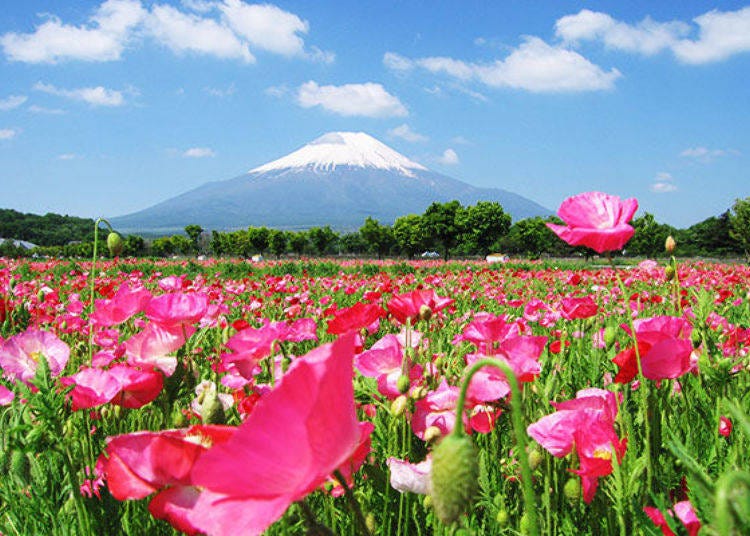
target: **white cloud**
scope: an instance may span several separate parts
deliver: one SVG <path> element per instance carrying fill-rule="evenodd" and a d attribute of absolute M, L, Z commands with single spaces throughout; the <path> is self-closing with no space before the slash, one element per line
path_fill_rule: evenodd
<path fill-rule="evenodd" d="M 679 156 L 693 159 L 704 163 L 708 163 L 717 158 L 732 155 L 738 156 L 739 152 L 733 149 L 712 149 L 702 146 L 698 146 L 683 150 Z"/>
<path fill-rule="evenodd" d="M 523 43 L 503 59 L 487 64 L 472 63 L 445 57 L 431 57 L 412 60 L 394 53 L 386 53 L 383 60 L 387 67 L 400 72 L 405 72 L 417 67 L 436 74 L 444 74 L 462 81 L 476 80 L 488 86 L 499 88 L 507 87 L 535 92 L 574 92 L 610 89 L 621 74 L 616 68 L 606 72 L 576 52 L 564 47 L 550 45 L 536 37 L 526 37 Z M 474 98 L 485 97 L 480 94 L 475 94 Z"/>
<path fill-rule="evenodd" d="M 698 64 L 724 60 L 735 54 L 750 51 L 750 6 L 738 10 L 723 12 L 716 10 L 711 11 L 692 19 L 697 27 L 698 38 L 693 39 L 688 37 L 694 28 L 682 21 L 658 22 L 648 17 L 635 24 L 629 24 L 615 19 L 606 13 L 590 11 L 585 9 L 574 15 L 570 15 L 560 18 L 555 24 L 557 36 L 567 43 L 574 43 L 586 40 L 597 40 L 603 42 L 609 48 L 648 55 L 654 54 L 664 50 L 671 50 L 678 60 L 690 64 Z"/>
<path fill-rule="evenodd" d="M 237 90 L 235 84 L 231 83 L 228 87 L 224 88 L 207 87 L 203 88 L 206 93 L 212 96 L 221 98 L 228 97 L 235 94 Z"/>
<path fill-rule="evenodd" d="M 678 190 L 673 177 L 670 173 L 664 172 L 658 172 L 649 188 L 652 192 L 657 193 L 670 193 Z"/>
<path fill-rule="evenodd" d="M 24 96 L 12 95 L 4 99 L 0 99 L 0 111 L 8 111 L 16 108 L 20 106 L 26 102 L 28 97 Z"/>
<path fill-rule="evenodd" d="M 690 28 L 687 24 L 677 21 L 663 23 L 655 22 L 649 16 L 633 26 L 616 20 L 607 14 L 584 9 L 575 15 L 569 15 L 561 18 L 555 23 L 556 34 L 566 42 L 575 42 L 583 40 L 600 40 L 607 46 L 611 48 L 650 55 L 657 53 L 673 45 L 682 37 L 688 34 Z"/>
<path fill-rule="evenodd" d="M 460 145 L 471 145 L 471 142 L 466 138 L 462 136 L 457 136 L 451 139 L 452 143 Z"/>
<path fill-rule="evenodd" d="M 9 60 L 30 63 L 54 63 L 65 60 L 108 61 L 119 59 L 134 30 L 142 21 L 146 14 L 139 0 L 108 0 L 99 6 L 87 25 L 75 26 L 64 24 L 56 17 L 50 16 L 31 33 L 24 34 L 10 32 L 0 36 L 0 44 Z"/>
<path fill-rule="evenodd" d="M 678 59 L 688 64 L 698 64 L 724 60 L 735 54 L 750 51 L 750 6 L 730 12 L 711 11 L 693 19 L 699 27 L 699 38 L 695 40 L 682 40 L 675 44 L 673 50 Z"/>
<path fill-rule="evenodd" d="M 35 105 L 31 105 L 28 109 L 29 112 L 41 114 L 57 115 L 61 115 L 66 113 L 66 111 L 61 109 L 48 108 Z"/>
<path fill-rule="evenodd" d="M 193 14 L 184 13 L 168 5 L 155 5 L 152 9 L 146 23 L 146 27 L 151 35 L 174 52 L 179 54 L 189 52 L 214 56 L 225 59 L 240 59 L 248 63 L 254 62 L 255 58 L 249 49 L 248 44 L 240 40 L 236 34 L 228 27 L 212 19 Z"/>
<path fill-rule="evenodd" d="M 400 138 L 412 143 L 419 142 L 424 142 L 428 140 L 428 137 L 418 133 L 411 129 L 411 127 L 406 124 L 402 124 L 388 131 L 388 135 L 391 137 Z"/>
<path fill-rule="evenodd" d="M 190 158 L 202 158 L 213 157 L 217 155 L 212 149 L 204 147 L 194 147 L 190 148 L 183 152 L 182 156 Z"/>
<path fill-rule="evenodd" d="M 447 148 L 440 157 L 436 158 L 438 162 L 445 165 L 455 165 L 459 164 L 459 158 L 456 152 L 452 148 Z"/>
<path fill-rule="evenodd" d="M 292 13 L 287 12 L 271 4 L 247 4 L 239 0 L 225 0 L 219 7 L 228 25 L 237 35 L 242 37 L 254 47 L 286 56 L 303 55 L 304 51 L 304 41 L 299 34 L 306 34 L 309 29 L 308 23 Z"/>
<path fill-rule="evenodd" d="M 289 87 L 284 84 L 277 86 L 271 86 L 265 89 L 264 93 L 272 97 L 279 98 L 286 96 L 290 91 Z"/>
<path fill-rule="evenodd" d="M 58 155 L 57 159 L 65 161 L 73 160 L 79 158 L 79 156 L 73 153 L 66 153 Z"/>
<path fill-rule="evenodd" d="M 75 100 L 86 102 L 93 106 L 100 106 L 115 107 L 125 105 L 125 100 L 122 92 L 115 90 L 105 88 L 101 86 L 80 88 L 76 89 L 66 89 L 58 88 L 52 85 L 39 82 L 34 85 L 34 89 L 42 92 Z"/>
<path fill-rule="evenodd" d="M 18 131 L 14 129 L 0 129 L 0 140 L 8 140 L 14 138 L 18 133 Z"/>
<path fill-rule="evenodd" d="M 97 61 L 118 61 L 126 47 L 140 45 L 147 38 L 167 47 L 177 54 L 190 53 L 207 55 L 225 59 L 239 59 L 249 64 L 256 59 L 251 50 L 257 49 L 290 57 L 295 56 L 322 63 L 332 63 L 336 55 L 313 46 L 306 48 L 303 37 L 309 30 L 309 23 L 294 14 L 271 4 L 253 4 L 238 0 L 211 1 L 203 0 L 182 0 L 179 7 L 165 2 L 155 3 L 149 8 L 144 7 L 141 0 L 108 0 L 99 5 L 86 23 L 79 26 L 67 24 L 53 15 L 45 15 L 46 19 L 30 33 L 9 32 L 0 36 L 0 46 L 9 60 L 31 63 L 54 63 L 66 60 Z"/>
<path fill-rule="evenodd" d="M 337 114 L 344 116 L 360 116 L 377 118 L 386 117 L 399 117 L 408 115 L 408 111 L 398 98 L 387 92 L 382 85 L 375 83 L 354 84 L 320 86 L 315 81 L 310 81 L 300 86 L 297 93 L 297 101 L 300 106 L 307 108 L 318 106 Z"/>

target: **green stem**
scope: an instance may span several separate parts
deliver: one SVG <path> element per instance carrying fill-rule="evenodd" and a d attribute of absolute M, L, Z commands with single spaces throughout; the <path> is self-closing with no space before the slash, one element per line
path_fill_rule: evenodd
<path fill-rule="evenodd" d="M 98 256 L 98 236 L 99 226 L 101 223 L 105 223 L 112 233 L 113 230 L 110 224 L 106 219 L 100 217 L 95 221 L 92 263 L 90 270 L 90 278 L 91 282 L 90 287 L 89 328 L 89 362 L 91 362 L 93 357 L 93 328 L 91 320 L 91 316 L 94 311 L 95 288 L 96 274 L 96 267 Z"/>
<path fill-rule="evenodd" d="M 715 500 L 715 516 L 718 534 L 727 535 L 731 534 L 731 530 L 733 525 L 733 519 L 730 493 L 733 487 L 738 483 L 743 484 L 746 488 L 750 489 L 750 473 L 743 471 L 732 471 L 723 475 L 717 482 Z"/>
<path fill-rule="evenodd" d="M 465 434 L 463 419 L 466 398 L 471 379 L 480 369 L 486 366 L 496 367 L 502 371 L 511 387 L 511 408 L 514 431 L 516 438 L 518 456 L 521 467 L 521 476 L 525 508 L 525 512 L 528 516 L 529 522 L 529 534 L 535 536 L 539 534 L 535 495 L 533 490 L 531 470 L 527 459 L 525 431 L 521 406 L 521 394 L 517 378 L 511 367 L 505 362 L 492 358 L 485 358 L 479 360 L 472 365 L 465 374 L 456 407 L 456 422 L 452 433 L 458 438 Z"/>
<path fill-rule="evenodd" d="M 313 511 L 304 499 L 296 503 L 300 508 L 309 530 L 308 534 L 331 536 L 335 536 L 331 529 L 324 525 L 319 523 Z"/>
<path fill-rule="evenodd" d="M 334 475 L 344 490 L 347 501 L 350 509 L 354 515 L 361 533 L 365 536 L 371 536 L 364 516 L 361 510 L 360 506 L 353 493 L 342 474 L 339 470 L 335 470 Z"/>
<path fill-rule="evenodd" d="M 630 309 L 627 291 L 621 278 L 610 256 L 609 258 L 612 268 L 615 273 L 621 293 L 623 297 L 631 337 L 633 341 L 638 371 L 638 376 L 640 383 L 639 391 L 641 395 L 640 401 L 640 405 L 643 416 L 645 430 L 644 437 L 644 444 L 646 460 L 646 464 L 647 484 L 646 489 L 648 494 L 652 491 L 654 476 L 654 470 L 652 456 L 651 433 L 651 422 L 649 411 L 650 388 L 643 373 L 640 352 L 634 322 Z"/>

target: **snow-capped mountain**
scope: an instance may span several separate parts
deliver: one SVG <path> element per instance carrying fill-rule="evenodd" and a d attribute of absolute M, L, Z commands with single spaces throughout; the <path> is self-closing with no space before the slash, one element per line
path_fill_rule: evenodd
<path fill-rule="evenodd" d="M 315 226 L 330 225 L 335 229 L 344 231 L 358 229 L 369 215 L 387 225 L 405 214 L 420 214 L 434 201 L 445 202 L 456 199 L 466 206 L 481 200 L 498 201 L 514 219 L 551 214 L 548 209 L 517 194 L 497 188 L 478 188 L 466 183 L 431 171 L 365 133 L 330 132 L 288 155 L 253 169 L 247 173 L 233 179 L 211 182 L 138 212 L 109 219 L 120 232 L 172 233 L 181 231 L 188 224 L 198 224 L 207 230 L 228 230 L 262 225 L 285 229 L 303 229 Z"/>
<path fill-rule="evenodd" d="M 371 168 L 395 171 L 410 177 L 414 177 L 414 170 L 428 171 L 425 167 L 407 158 L 376 139 L 363 132 L 331 132 L 320 137 L 296 151 L 286 156 L 253 169 L 248 173 L 262 173 L 276 170 L 291 169 L 306 169 L 316 171 L 333 171 L 338 166 L 347 166 L 361 168 Z"/>

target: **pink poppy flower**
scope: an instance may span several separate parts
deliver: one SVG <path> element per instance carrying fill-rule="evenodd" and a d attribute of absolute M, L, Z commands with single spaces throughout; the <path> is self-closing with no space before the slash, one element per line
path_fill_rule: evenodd
<path fill-rule="evenodd" d="M 263 327 L 259 328 L 248 327 L 239 331 L 228 340 L 226 346 L 233 352 L 222 354 L 221 359 L 226 369 L 233 367 L 244 379 L 251 379 L 255 373 L 255 368 L 260 360 L 271 355 L 275 350 L 277 342 L 299 342 L 305 340 L 317 340 L 315 324 L 312 319 L 304 318 L 298 320 L 291 324 L 284 322 L 271 322 L 266 320 Z"/>
<path fill-rule="evenodd" d="M 395 398 L 401 394 L 397 385 L 398 379 L 402 373 L 402 364 L 404 357 L 404 348 L 398 336 L 393 334 L 389 334 L 384 336 L 369 349 L 355 356 L 355 366 L 363 376 L 377 378 L 378 391 L 386 397 Z M 410 367 L 410 379 L 418 380 L 422 373 L 422 367 Z M 412 345 L 416 346 L 420 340 L 419 333 L 412 331 Z"/>
<path fill-rule="evenodd" d="M 119 324 L 145 309 L 152 297 L 151 293 L 146 288 L 134 289 L 130 289 L 128 283 L 124 283 L 120 287 L 112 299 L 95 300 L 95 310 L 91 316 L 91 320 L 97 325 L 107 327 Z"/>
<path fill-rule="evenodd" d="M 563 299 L 561 303 L 562 307 L 562 315 L 566 320 L 583 319 L 591 317 L 596 315 L 598 310 L 598 306 L 591 296 L 586 296 L 584 297 L 568 297 Z"/>
<path fill-rule="evenodd" d="M 350 460 L 361 444 L 361 429 L 356 417 L 352 377 L 354 337 L 348 333 L 332 344 L 326 344 L 294 361 L 275 389 L 260 399 L 252 412 L 228 442 L 215 446 L 197 461 L 191 474 L 192 482 L 203 489 L 188 517 L 192 524 L 209 534 L 260 534 L 283 514 L 291 503 L 301 499 L 327 481 L 332 473 Z"/>
<path fill-rule="evenodd" d="M 40 358 L 46 358 L 51 374 L 55 376 L 59 375 L 65 367 L 69 358 L 70 350 L 67 344 L 58 338 L 55 334 L 34 328 L 29 328 L 24 332 L 16 335 L 0 343 L 0 364 L 6 377 L 12 380 L 19 380 L 28 384 L 35 376 Z"/>
<path fill-rule="evenodd" d="M 437 389 L 429 393 L 426 397 L 416 401 L 414 413 L 411 420 L 412 429 L 417 437 L 424 439 L 427 428 L 433 426 L 439 429 L 443 437 L 452 431 L 455 425 L 456 415 L 456 406 L 460 389 L 454 386 L 449 386 L 444 378 Z"/>
<path fill-rule="evenodd" d="M 725 416 L 721 416 L 720 419 L 719 430 L 719 434 L 724 437 L 729 437 L 732 431 L 733 425 L 731 420 Z"/>
<path fill-rule="evenodd" d="M 5 385 L 0 384 L 0 406 L 10 405 L 15 397 L 15 393 L 7 388 Z"/>
<path fill-rule="evenodd" d="M 180 329 L 184 326 L 190 326 L 200 320 L 206 313 L 208 309 L 208 296 L 201 293 L 190 293 L 174 292 L 152 298 L 145 310 L 146 317 L 156 324 L 165 329 L 171 330 Z"/>
<path fill-rule="evenodd" d="M 453 303 L 454 299 L 438 296 L 434 290 L 429 290 L 414 290 L 409 293 L 393 296 L 387 305 L 388 310 L 399 323 L 406 324 L 408 319 L 412 325 L 413 325 L 419 317 L 427 311 L 431 314 L 436 313 L 447 307 Z"/>
<path fill-rule="evenodd" d="M 674 379 L 688 372 L 691 368 L 691 355 L 693 348 L 691 339 L 692 325 L 683 318 L 668 316 L 657 316 L 657 317 L 635 320 L 634 324 L 643 374 L 647 378 L 653 380 Z M 635 347 L 630 347 L 617 355 L 612 361 L 620 368 L 614 382 L 621 383 L 629 383 L 638 375 L 638 365 Z"/>
<path fill-rule="evenodd" d="M 579 391 L 575 399 L 553 404 L 557 411 L 528 426 L 527 433 L 556 458 L 568 455 L 575 447 L 580 467 L 572 472 L 581 476 L 584 502 L 588 503 L 592 501 L 598 486 L 598 479 L 611 473 L 613 469 L 612 460 L 615 455 L 620 461 L 625 453 L 627 441 L 618 438 L 613 425 L 617 414 L 617 399 L 615 394 L 601 389 L 592 388 Z"/>
<path fill-rule="evenodd" d="M 166 329 L 154 323 L 149 323 L 146 328 L 132 336 L 124 343 L 125 353 L 128 363 L 135 366 L 143 365 L 160 369 L 165 375 L 170 376 L 174 373 L 177 363 L 176 357 L 168 355 L 175 352 L 185 344 L 186 338 L 191 336 L 195 330 L 191 325 L 184 328 Z"/>
<path fill-rule="evenodd" d="M 163 375 L 150 368 L 141 370 L 121 363 L 109 369 L 85 368 L 72 376 L 61 378 L 61 383 L 66 386 L 74 385 L 69 394 L 72 401 L 72 410 L 93 408 L 110 402 L 114 404 L 133 409 L 141 407 L 155 399 L 161 391 L 163 384 Z"/>
<path fill-rule="evenodd" d="M 197 534 L 202 531 L 191 523 L 187 515 L 196 503 L 200 490 L 193 485 L 191 471 L 195 463 L 210 447 L 227 441 L 235 433 L 236 428 L 223 426 L 194 426 L 188 429 L 168 430 L 157 432 L 139 432 L 107 438 L 107 448 L 100 459 L 110 493 L 118 500 L 141 499 L 155 493 L 148 509 L 155 518 L 165 520 L 179 530 L 188 534 Z"/>
<path fill-rule="evenodd" d="M 580 194 L 570 197 L 563 201 L 558 211 L 558 215 L 568 226 L 564 226 L 550 223 L 545 224 L 565 242 L 572 246 L 586 246 L 599 253 L 621 250 L 634 234 L 634 228 L 628 224 L 638 209 L 638 202 L 634 198 L 623 200 L 616 196 L 594 191 Z"/>
<path fill-rule="evenodd" d="M 338 310 L 334 315 L 334 318 L 328 322 L 328 333 L 333 334 L 342 334 L 352 330 L 360 330 L 369 326 L 387 314 L 379 305 L 373 304 L 365 304 L 361 302 L 357 302 L 354 306 Z"/>
<path fill-rule="evenodd" d="M 689 536 L 697 536 L 702 525 L 695 512 L 690 500 L 686 500 L 675 503 L 672 509 L 667 511 L 667 515 L 671 518 L 676 516 L 686 529 Z M 676 536 L 670 528 L 665 515 L 658 508 L 646 506 L 643 510 L 656 527 L 660 528 L 664 536 Z"/>

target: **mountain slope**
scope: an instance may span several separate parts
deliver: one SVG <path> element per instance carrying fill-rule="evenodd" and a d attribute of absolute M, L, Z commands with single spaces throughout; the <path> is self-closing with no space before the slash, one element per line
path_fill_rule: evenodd
<path fill-rule="evenodd" d="M 349 230 L 359 228 L 368 215 L 384 223 L 392 223 L 397 217 L 411 213 L 421 213 L 434 201 L 446 202 L 456 198 L 464 205 L 483 200 L 499 201 L 514 219 L 550 214 L 549 210 L 519 195 L 500 189 L 480 188 L 430 171 L 363 133 L 329 133 L 285 157 L 256 168 L 248 173 L 230 180 L 211 182 L 139 212 L 111 219 L 112 224 L 123 232 L 175 232 L 192 223 L 197 223 L 205 229 L 223 230 L 265 225 L 274 228 L 300 229 L 331 224 L 336 230 Z"/>

